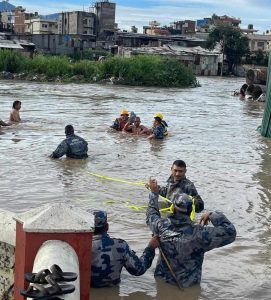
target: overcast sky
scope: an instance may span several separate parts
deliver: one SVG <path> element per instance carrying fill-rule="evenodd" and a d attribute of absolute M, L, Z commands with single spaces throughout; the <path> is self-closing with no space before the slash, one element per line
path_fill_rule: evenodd
<path fill-rule="evenodd" d="M 116 0 L 116 15 L 116 21 L 121 29 L 129 29 L 133 25 L 137 26 L 141 32 L 143 25 L 148 25 L 149 21 L 156 20 L 163 25 L 169 25 L 170 22 L 188 19 L 194 20 L 201 19 L 205 17 L 209 17 L 214 13 L 218 15 L 226 15 L 240 18 L 242 22 L 240 27 L 246 28 L 248 24 L 253 24 L 255 29 L 259 29 L 259 33 L 271 29 L 271 0 L 183 0 Z M 46 14 L 64 11 L 81 10 L 86 10 L 96 1 L 74 0 L 26 0 L 20 1 L 10 0 L 9 2 L 14 5 L 20 5 L 26 8 L 27 13 L 37 11 L 41 14 Z"/>

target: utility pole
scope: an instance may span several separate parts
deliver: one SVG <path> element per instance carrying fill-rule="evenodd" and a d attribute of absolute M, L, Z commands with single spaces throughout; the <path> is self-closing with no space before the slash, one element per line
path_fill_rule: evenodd
<path fill-rule="evenodd" d="M 222 53 L 222 60 L 221 69 L 221 73 L 220 75 L 222 78 L 223 74 L 224 60 L 224 56 L 225 46 L 225 36 L 223 36 L 223 41 L 222 48 L 223 46 Z"/>

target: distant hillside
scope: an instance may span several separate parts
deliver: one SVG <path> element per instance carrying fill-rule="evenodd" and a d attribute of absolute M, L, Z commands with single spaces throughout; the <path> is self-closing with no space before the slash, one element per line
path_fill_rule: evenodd
<path fill-rule="evenodd" d="M 15 10 L 15 7 L 17 7 L 11 4 L 6 1 L 1 1 L 0 4 L 0 12 L 6 11 L 10 11 Z"/>
<path fill-rule="evenodd" d="M 58 19 L 59 15 L 58 13 L 54 13 L 56 14 L 43 15 L 39 16 L 43 19 L 55 20 Z"/>

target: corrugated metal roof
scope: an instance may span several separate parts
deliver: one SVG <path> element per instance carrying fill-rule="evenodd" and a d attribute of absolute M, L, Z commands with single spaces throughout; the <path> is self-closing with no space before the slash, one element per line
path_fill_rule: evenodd
<path fill-rule="evenodd" d="M 0 40 L 0 48 L 13 49 L 23 49 L 23 48 L 20 44 L 15 42 L 16 41 L 4 40 Z"/>

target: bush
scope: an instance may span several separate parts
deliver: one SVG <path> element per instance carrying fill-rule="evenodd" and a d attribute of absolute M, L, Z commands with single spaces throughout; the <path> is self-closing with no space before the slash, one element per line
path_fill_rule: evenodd
<path fill-rule="evenodd" d="M 158 86 L 169 87 L 173 86 L 177 87 L 194 86 L 196 85 L 196 79 L 191 69 L 188 68 L 173 58 L 166 58 L 159 56 L 154 56 L 140 55 L 138 56 L 134 56 L 130 58 L 120 57 L 116 57 L 110 58 L 100 63 L 98 67 L 98 78 L 105 79 L 112 77 L 121 79 L 119 83 L 139 86 L 143 85 L 148 86 Z"/>
<path fill-rule="evenodd" d="M 72 76 L 80 76 L 83 80 L 92 81 L 95 77 L 99 80 L 107 80 L 113 77 L 116 83 L 138 86 L 184 87 L 196 86 L 196 79 L 191 69 L 185 66 L 173 58 L 167 58 L 156 55 L 151 56 L 143 55 L 129 57 L 109 57 L 102 61 L 98 61 L 82 60 L 73 62 L 68 56 L 55 56 L 35 55 L 32 59 L 24 56 L 18 52 L 8 51 L 0 51 L 0 71 L 17 72 L 24 72 L 29 75 L 38 74 L 44 74 L 47 78 L 61 77 L 66 83 Z"/>
<path fill-rule="evenodd" d="M 22 71 L 24 68 L 23 66 L 26 58 L 20 53 L 15 51 L 5 50 L 1 50 L 0 53 L 0 70 L 3 71 L 14 73 Z"/>

